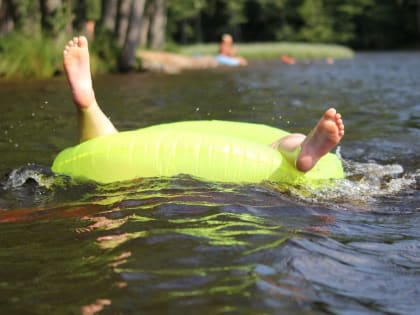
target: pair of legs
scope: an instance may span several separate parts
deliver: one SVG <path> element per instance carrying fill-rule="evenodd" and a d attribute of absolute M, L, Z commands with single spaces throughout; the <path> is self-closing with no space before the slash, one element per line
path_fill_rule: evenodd
<path fill-rule="evenodd" d="M 96 100 L 91 79 L 88 43 L 85 37 L 81 36 L 74 38 L 68 42 L 63 52 L 64 67 L 66 75 L 72 91 L 73 100 L 77 107 L 79 119 L 80 141 L 85 141 L 93 138 L 118 132 L 112 123 L 100 108 Z M 323 115 L 312 131 L 306 136 L 302 134 L 291 134 L 278 140 L 271 144 L 271 147 L 279 150 L 300 171 L 305 172 L 313 168 L 320 158 L 326 154 L 339 143 L 344 134 L 344 125 L 340 114 L 335 109 L 330 108 Z"/>

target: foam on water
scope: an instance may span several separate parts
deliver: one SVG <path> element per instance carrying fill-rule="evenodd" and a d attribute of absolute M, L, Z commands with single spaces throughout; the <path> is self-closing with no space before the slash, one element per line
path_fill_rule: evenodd
<path fill-rule="evenodd" d="M 154 190 L 158 192 L 168 181 L 172 183 L 180 181 L 184 184 L 192 180 L 195 185 L 202 186 L 198 183 L 212 186 L 213 193 L 219 190 L 225 192 L 231 189 L 233 200 L 242 185 L 230 184 L 206 183 L 188 176 L 177 176 L 170 178 L 156 178 L 130 181 L 105 185 L 99 185 L 93 182 L 76 181 L 65 176 L 60 176 L 51 172 L 49 168 L 33 164 L 29 164 L 23 167 L 12 170 L 0 183 L 0 208 L 7 208 L 8 200 L 19 199 L 24 206 L 34 206 L 49 199 L 53 201 L 59 198 L 70 199 L 81 191 L 91 191 L 95 194 L 101 194 L 102 198 L 96 198 L 95 203 L 108 204 L 126 199 L 127 195 L 139 192 L 149 194 Z M 346 175 L 345 179 L 328 182 L 315 188 L 308 186 L 292 186 L 280 183 L 263 183 L 259 185 L 246 185 L 248 190 L 257 191 L 261 188 L 270 190 L 291 196 L 296 202 L 302 201 L 334 207 L 337 202 L 342 207 L 355 208 L 369 210 L 380 198 L 394 196 L 405 193 L 409 190 L 417 189 L 420 171 L 406 173 L 400 164 L 381 165 L 373 161 L 366 163 L 351 161 L 343 161 Z M 190 193 L 187 186 L 182 188 L 185 195 Z M 194 200 L 194 191 L 190 191 Z M 262 206 L 265 200 L 260 200 Z M 138 182 L 142 183 L 139 189 Z M 147 187 L 148 183 L 152 187 Z"/>
<path fill-rule="evenodd" d="M 13 189 L 21 187 L 31 181 L 35 182 L 39 186 L 50 188 L 54 183 L 54 174 L 49 168 L 41 166 L 34 164 L 28 164 L 28 165 L 12 170 L 0 183 L 0 187 L 5 190 Z"/>

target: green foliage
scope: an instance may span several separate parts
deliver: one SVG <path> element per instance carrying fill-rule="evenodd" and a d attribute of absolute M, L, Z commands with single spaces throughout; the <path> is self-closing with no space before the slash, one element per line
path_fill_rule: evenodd
<path fill-rule="evenodd" d="M 296 32 L 295 21 L 297 20 L 296 13 L 296 1 L 288 0 L 259 0 L 257 1 L 249 1 L 246 3 L 245 10 L 247 18 L 247 22 L 241 26 L 241 32 L 247 41 L 251 41 L 296 40 Z M 268 24 L 272 27 L 267 27 Z"/>
<path fill-rule="evenodd" d="M 24 1 L 14 1 L 14 7 L 15 5 L 14 14 L 16 30 L 24 32 L 28 34 L 35 31 L 34 26 L 35 28 L 36 23 L 40 18 L 40 13 L 38 7 L 38 2 L 40 1 L 34 0 L 28 0 Z"/>
<path fill-rule="evenodd" d="M 167 33 L 172 41 L 176 35 L 174 34 L 179 34 L 180 40 L 182 42 L 188 41 L 192 39 L 197 38 L 201 36 L 201 30 L 197 25 L 201 15 L 201 12 L 208 9 L 208 1 L 202 0 L 172 0 L 167 2 L 168 8 Z"/>
<path fill-rule="evenodd" d="M 172 0 L 168 2 L 168 8 L 171 18 L 171 19 L 179 21 L 188 19 L 193 18 L 201 11 L 206 7 L 207 3 L 205 0 Z"/>
<path fill-rule="evenodd" d="M 46 16 L 44 17 L 43 24 L 43 32 L 49 35 L 54 37 L 62 33 L 71 22 L 73 16 L 72 12 L 71 7 L 67 6 L 60 6 L 55 9 Z"/>
<path fill-rule="evenodd" d="M 42 36 L 28 37 L 30 36 L 14 33 L 2 38 L 0 42 L 0 75 L 8 77 L 48 77 L 54 75 L 61 67 L 61 47 L 57 48 L 53 41 L 49 38 Z"/>
<path fill-rule="evenodd" d="M 46 36 L 36 36 L 32 37 L 18 33 L 12 33 L 5 37 L 0 41 L 0 76 L 9 77 L 50 77 L 62 71 L 62 52 L 64 45 Z M 91 55 L 91 64 L 92 72 L 105 72 L 115 68 L 115 63 L 111 63 L 105 62 L 103 58 L 99 58 L 96 52 L 97 45 L 93 45 Z M 109 59 L 116 60 L 115 55 L 111 58 L 108 54 Z"/>
<path fill-rule="evenodd" d="M 410 44 L 418 45 L 418 39 L 420 35 L 420 16 L 416 15 L 419 9 L 420 2 L 412 0 L 385 1 L 377 0 L 251 0 L 243 1 L 215 0 L 201 1 L 201 9 L 192 11 L 191 1 L 171 0 L 178 4 L 179 11 L 189 12 L 187 18 L 181 14 L 169 14 L 169 22 L 171 26 L 168 30 L 168 34 L 175 42 L 188 43 L 194 42 L 198 38 L 206 42 L 213 42 L 219 39 L 222 33 L 229 32 L 239 41 L 252 42 L 275 41 L 295 41 L 333 43 L 365 48 L 387 48 Z"/>
<path fill-rule="evenodd" d="M 91 62 L 92 72 L 103 72 L 114 71 L 117 67 L 117 57 L 120 53 L 120 48 L 117 43 L 112 33 L 108 30 L 98 28 L 95 36 L 95 40 L 90 43 L 90 51 L 91 59 L 93 59 L 93 62 Z"/>
<path fill-rule="evenodd" d="M 329 13 L 325 8 L 322 0 L 305 0 L 302 4 L 298 9 L 299 14 L 304 22 L 304 26 L 300 29 L 299 36 L 302 40 L 309 42 L 320 42 L 329 43 L 334 42 L 335 36 L 333 28 L 333 20 Z"/>
<path fill-rule="evenodd" d="M 245 0 L 237 0 L 235 1 L 227 1 L 225 2 L 226 10 L 228 13 L 228 26 L 233 26 L 246 23 L 247 19 L 244 13 L 245 13 L 244 10 Z"/>

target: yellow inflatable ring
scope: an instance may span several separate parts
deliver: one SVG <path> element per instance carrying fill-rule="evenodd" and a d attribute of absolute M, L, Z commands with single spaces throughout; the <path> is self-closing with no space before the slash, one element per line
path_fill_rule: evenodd
<path fill-rule="evenodd" d="M 264 180 L 291 183 L 308 183 L 312 181 L 343 178 L 344 174 L 341 162 L 336 155 L 330 153 L 323 157 L 311 171 L 304 173 L 298 171 L 276 150 L 269 147 L 270 143 L 288 134 L 283 130 L 260 124 L 220 121 L 187 121 L 153 126 L 133 131 L 120 132 L 116 134 L 96 138 L 64 150 L 55 158 L 52 167 L 54 172 L 80 178 L 85 178 L 103 183 L 130 180 L 135 178 L 169 176 L 180 174 L 188 174 L 204 180 L 221 182 L 258 183 Z"/>

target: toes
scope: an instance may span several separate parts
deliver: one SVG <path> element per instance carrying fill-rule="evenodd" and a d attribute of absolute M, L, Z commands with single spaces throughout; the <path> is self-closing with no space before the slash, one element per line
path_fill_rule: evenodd
<path fill-rule="evenodd" d="M 324 114 L 324 118 L 326 119 L 333 120 L 335 117 L 337 113 L 336 112 L 335 108 L 329 108 Z"/>
<path fill-rule="evenodd" d="M 66 45 L 63 51 L 63 54 L 66 55 L 68 54 L 71 47 L 69 44 L 67 45 Z"/>
<path fill-rule="evenodd" d="M 85 36 L 80 36 L 78 40 L 78 46 L 82 48 L 87 47 L 88 43 L 87 40 Z"/>
<path fill-rule="evenodd" d="M 75 37 L 68 42 L 63 51 L 64 54 L 67 55 L 71 49 L 76 48 L 84 48 L 88 46 L 88 43 L 86 37 L 82 36 L 78 37 Z"/>
<path fill-rule="evenodd" d="M 338 132 L 341 137 L 344 135 L 344 124 L 342 120 L 343 119 L 338 119 L 337 122 Z"/>
<path fill-rule="evenodd" d="M 65 47 L 65 50 L 69 50 L 71 48 L 75 46 L 75 44 L 73 40 L 70 40 Z"/>

